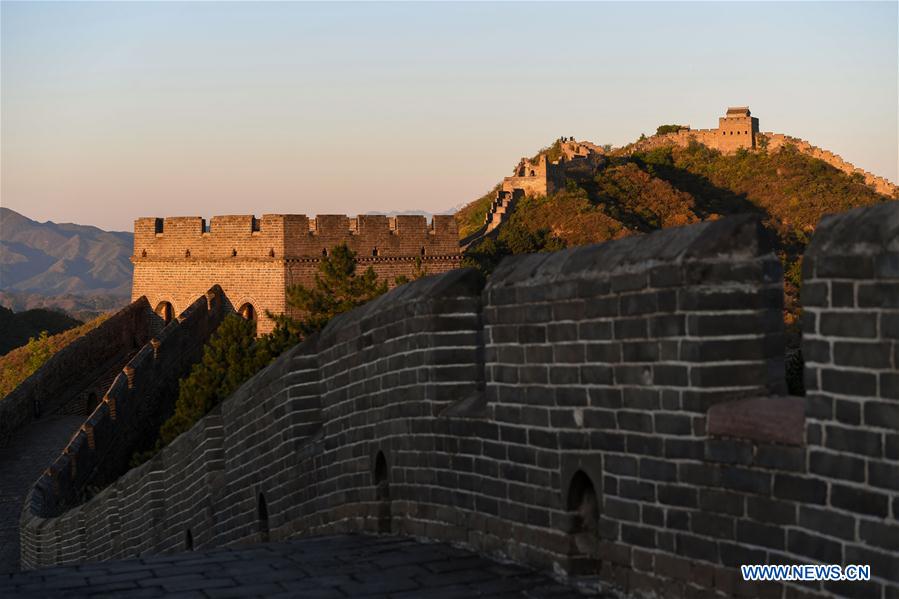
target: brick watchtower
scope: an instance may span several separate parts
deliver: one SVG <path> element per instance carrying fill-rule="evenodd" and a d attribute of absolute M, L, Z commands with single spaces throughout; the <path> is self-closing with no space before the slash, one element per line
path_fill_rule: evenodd
<path fill-rule="evenodd" d="M 752 117 L 748 106 L 744 107 L 728 107 L 725 117 L 719 117 L 718 140 L 717 148 L 725 154 L 731 153 L 741 148 L 750 149 L 755 148 L 755 138 L 759 131 L 759 123 L 758 118 Z"/>
<path fill-rule="evenodd" d="M 259 220 L 251 215 L 213 217 L 207 226 L 205 219 L 197 217 L 139 218 L 135 222 L 132 299 L 145 296 L 160 315 L 167 319 L 174 317 L 214 284 L 220 285 L 234 309 L 247 318 L 258 320 L 258 333 L 270 332 L 274 325 L 265 315 L 267 310 L 277 314 L 286 312 L 286 290 L 289 285 L 312 285 L 320 261 L 334 246 L 345 243 L 355 252 L 360 269 L 372 266 L 377 274 L 392 284 L 397 275 L 414 275 L 419 264 L 430 275 L 460 267 L 461 259 L 457 228 L 453 216 L 436 215 L 429 226 L 425 217 L 414 215 L 395 216 L 363 215 L 353 218 L 342 215 L 323 215 L 310 219 L 303 215 L 263 215 Z"/>

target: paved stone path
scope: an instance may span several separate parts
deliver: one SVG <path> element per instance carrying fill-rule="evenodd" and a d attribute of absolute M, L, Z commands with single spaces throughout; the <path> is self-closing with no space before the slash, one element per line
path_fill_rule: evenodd
<path fill-rule="evenodd" d="M 245 597 L 342 598 L 368 597 L 433 599 L 486 597 L 495 598 L 561 598 L 589 596 L 611 598 L 585 587 L 562 583 L 522 566 L 497 562 L 442 543 L 423 543 L 407 538 L 358 535 L 338 535 L 256 545 L 243 548 L 183 553 L 53 568 L 0 576 L 0 598 L 63 597 L 67 599 L 86 597 L 193 597 L 204 598 Z"/>
<path fill-rule="evenodd" d="M 25 498 L 31 487 L 43 471 L 59 454 L 85 419 L 83 415 L 68 415 L 64 416 L 49 416 L 36 421 L 16 432 L 9 445 L 0 449 L 0 573 L 16 572 L 19 565 L 19 519 Z"/>

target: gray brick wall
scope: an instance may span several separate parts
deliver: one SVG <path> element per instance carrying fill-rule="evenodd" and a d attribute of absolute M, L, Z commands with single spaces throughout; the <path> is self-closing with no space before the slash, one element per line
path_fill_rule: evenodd
<path fill-rule="evenodd" d="M 149 338 L 152 317 L 152 310 L 145 298 L 139 298 L 110 317 L 97 327 L 77 339 L 56 353 L 41 367 L 5 397 L 0 398 L 0 446 L 6 445 L 14 432 L 34 419 L 36 402 L 41 416 L 65 411 L 68 404 L 75 402 L 80 394 L 117 359 L 121 365 L 130 353 L 142 346 Z"/>
<path fill-rule="evenodd" d="M 24 520 L 23 551 L 26 566 L 153 553 L 343 531 L 385 532 L 455 541 L 532 564 L 577 573 L 593 573 L 632 592 L 645 590 L 672 596 L 837 596 L 894 597 L 899 590 L 897 555 L 897 400 L 890 387 L 897 371 L 894 318 L 899 210 L 895 203 L 826 219 L 805 257 L 807 398 L 784 397 L 781 267 L 759 222 L 740 217 L 550 254 L 516 257 L 503 262 L 485 286 L 474 271 L 460 270 L 408 284 L 330 323 L 326 330 L 285 354 L 149 463 L 131 472 L 90 501 L 57 518 Z M 871 563 L 874 581 L 866 584 L 747 584 L 739 578 L 739 563 Z M 860 336 L 881 351 L 854 345 Z M 853 304 L 845 304 L 847 280 Z"/>

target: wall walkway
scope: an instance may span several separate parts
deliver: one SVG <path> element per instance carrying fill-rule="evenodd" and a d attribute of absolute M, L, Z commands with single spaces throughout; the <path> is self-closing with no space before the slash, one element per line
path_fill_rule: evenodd
<path fill-rule="evenodd" d="M 62 457 L 35 487 L 22 518 L 22 563 L 28 568 L 335 533 L 371 531 L 452 541 L 529 564 L 576 574 L 592 573 L 629 591 L 656 591 L 674 595 L 793 597 L 837 596 L 893 597 L 899 590 L 899 487 L 899 354 L 899 204 L 888 203 L 823 219 L 805 257 L 807 398 L 784 397 L 782 271 L 769 237 L 752 217 L 734 217 L 566 251 L 506 258 L 485 286 L 475 271 L 459 270 L 407 284 L 331 322 L 323 332 L 286 353 L 148 463 L 131 471 L 86 503 L 56 515 L 66 471 L 92 450 L 85 441 Z M 874 580 L 868 583 L 745 583 L 738 574 L 740 563 L 868 563 Z"/>

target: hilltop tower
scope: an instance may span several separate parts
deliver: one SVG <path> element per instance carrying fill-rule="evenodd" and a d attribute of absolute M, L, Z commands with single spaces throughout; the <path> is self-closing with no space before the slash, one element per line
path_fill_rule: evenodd
<path fill-rule="evenodd" d="M 265 312 L 287 313 L 286 290 L 291 285 L 313 285 L 320 260 L 337 245 L 345 242 L 357 255 L 358 267 L 363 270 L 371 266 L 380 277 L 392 285 L 397 275 L 413 276 L 420 267 L 428 274 L 442 273 L 461 266 L 461 254 L 455 220 L 451 215 L 435 215 L 430 225 L 424 216 L 412 215 L 395 216 L 363 215 L 353 218 L 343 215 L 321 215 L 314 219 L 302 215 L 214 216 L 209 223 L 199 217 L 141 218 L 135 221 L 134 239 L 132 300 L 145 296 L 159 315 L 169 321 L 215 284 L 220 285 L 233 309 L 245 318 L 257 321 L 259 334 L 269 332 L 275 325 Z"/>
<path fill-rule="evenodd" d="M 742 107 L 728 107 L 725 116 L 719 118 L 717 148 L 724 153 L 731 153 L 741 148 L 752 149 L 756 146 L 755 140 L 759 130 L 759 118 L 752 117 L 748 106 Z"/>

